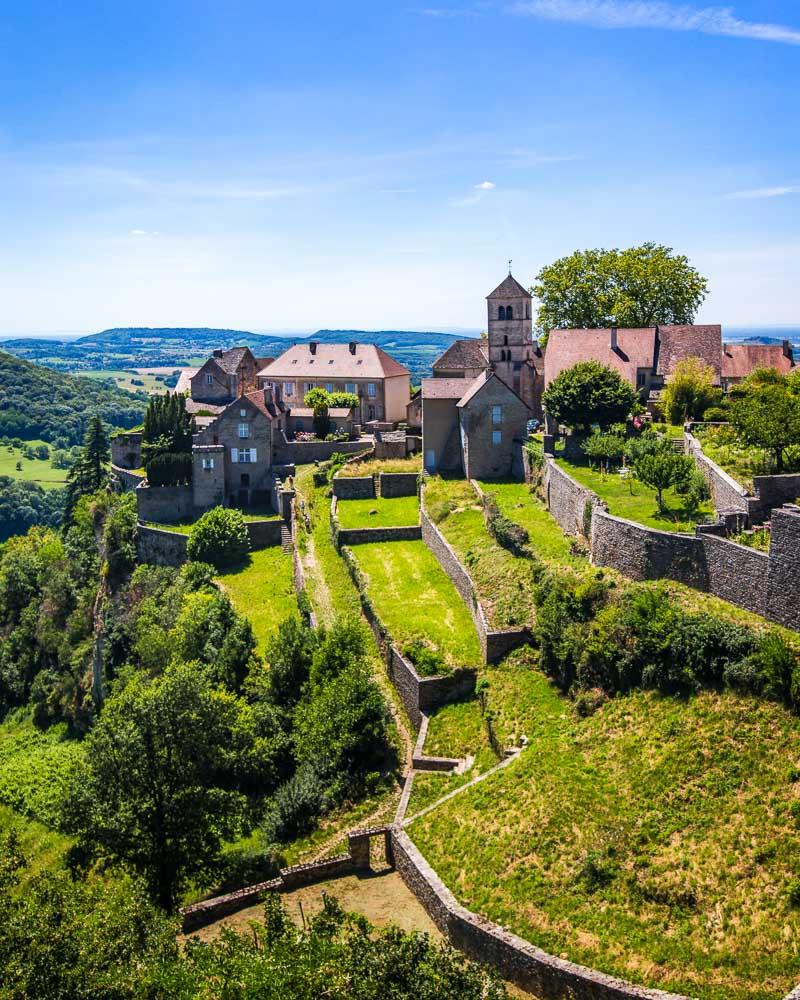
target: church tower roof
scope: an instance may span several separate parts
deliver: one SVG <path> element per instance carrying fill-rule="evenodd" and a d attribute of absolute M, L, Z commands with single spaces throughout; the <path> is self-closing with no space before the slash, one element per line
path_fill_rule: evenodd
<path fill-rule="evenodd" d="M 525 288 L 509 273 L 508 275 L 494 291 L 487 296 L 487 299 L 517 297 L 523 296 L 531 299 L 529 291 Z"/>

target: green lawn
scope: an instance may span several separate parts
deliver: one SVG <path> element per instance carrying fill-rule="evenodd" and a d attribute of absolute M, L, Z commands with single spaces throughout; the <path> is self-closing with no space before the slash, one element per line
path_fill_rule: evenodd
<path fill-rule="evenodd" d="M 7 476 L 17 480 L 22 480 L 34 482 L 45 489 L 51 489 L 64 485 L 69 469 L 54 468 L 50 459 L 43 460 L 37 459 L 28 459 L 23 456 L 21 449 L 15 449 L 10 446 L 0 446 L 0 476 Z M 47 443 L 39 440 L 25 441 L 25 444 L 34 447 Z M 21 462 L 21 470 L 16 469 L 17 462 Z M 48 444 L 52 455 L 53 448 Z"/>
<path fill-rule="evenodd" d="M 800 722 L 776 704 L 707 692 L 683 702 L 640 692 L 610 701 L 590 718 L 581 721 L 541 674 L 495 671 L 490 674 L 489 703 L 500 714 L 496 726 L 505 740 L 523 731 L 531 743 L 516 762 L 410 825 L 411 836 L 460 901 L 550 952 L 650 986 L 711 1000 L 778 1000 L 800 981 L 800 910 L 791 908 L 787 893 L 800 857 Z M 444 708 L 432 718 L 427 752 L 458 752 L 465 741 L 481 746 L 480 716 L 473 704 Z M 437 797 L 432 775 L 412 798 L 412 811 Z M 459 779 L 444 779 L 442 792 Z"/>
<path fill-rule="evenodd" d="M 22 881 L 23 889 L 27 882 L 43 871 L 55 869 L 62 866 L 65 853 L 72 843 L 70 838 L 53 830 L 38 822 L 23 816 L 7 806 L 0 804 L 0 849 L 5 838 L 13 829 L 20 838 L 20 845 L 24 855 L 29 864 Z"/>
<path fill-rule="evenodd" d="M 191 519 L 182 519 L 168 522 L 144 521 L 147 526 L 189 535 L 198 518 Z M 250 508 L 240 511 L 245 522 L 251 522 L 273 520 L 279 519 L 280 515 L 274 513 L 271 508 Z"/>
<path fill-rule="evenodd" d="M 422 473 L 422 461 L 421 454 L 416 454 L 400 459 L 375 459 L 358 462 L 351 462 L 344 465 L 338 474 L 343 477 L 358 477 L 372 475 L 379 473 L 392 473 L 409 472 Z"/>
<path fill-rule="evenodd" d="M 693 532 L 696 522 L 714 517 L 713 502 L 704 501 L 695 513 L 686 509 L 684 499 L 671 488 L 664 492 L 665 512 L 659 512 L 654 491 L 631 477 L 624 479 L 615 471 L 608 474 L 593 470 L 586 462 L 578 463 L 557 457 L 558 464 L 577 481 L 590 489 L 605 501 L 611 514 L 657 529 L 673 532 Z"/>
<path fill-rule="evenodd" d="M 169 390 L 163 381 L 158 381 L 153 374 L 141 373 L 132 370 L 112 369 L 103 369 L 101 370 L 83 370 L 72 372 L 74 374 L 100 381 L 112 381 L 116 387 L 131 392 L 146 392 L 150 394 L 161 394 Z M 144 384 L 140 385 L 134 384 L 134 380 Z"/>
<path fill-rule="evenodd" d="M 258 643 L 259 652 L 263 653 L 266 641 L 284 619 L 298 613 L 292 573 L 292 554 L 282 552 L 281 546 L 272 546 L 251 553 L 250 560 L 245 567 L 220 574 L 219 581 L 232 600 L 238 611 L 250 620 Z"/>
<path fill-rule="evenodd" d="M 419 502 L 416 495 L 408 497 L 388 498 L 379 497 L 371 499 L 339 501 L 337 507 L 338 520 L 342 528 L 357 528 L 399 526 L 412 526 L 419 523 Z"/>
<path fill-rule="evenodd" d="M 470 615 L 454 586 L 423 541 L 398 541 L 385 543 L 373 543 L 354 547 L 353 552 L 359 565 L 369 579 L 369 594 L 378 615 L 387 627 L 394 640 L 402 647 L 409 641 L 418 637 L 429 640 L 443 655 L 451 667 L 474 666 L 481 662 L 480 646 Z"/>

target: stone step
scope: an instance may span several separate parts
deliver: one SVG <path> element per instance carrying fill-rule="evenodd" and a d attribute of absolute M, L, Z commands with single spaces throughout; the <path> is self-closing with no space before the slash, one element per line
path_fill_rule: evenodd
<path fill-rule="evenodd" d="M 292 539 L 291 532 L 288 526 L 284 524 L 281 528 L 281 546 L 283 552 L 292 552 Z"/>

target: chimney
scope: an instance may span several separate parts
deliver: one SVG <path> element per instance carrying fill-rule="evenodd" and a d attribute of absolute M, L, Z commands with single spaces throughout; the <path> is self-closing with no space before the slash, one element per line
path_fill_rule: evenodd
<path fill-rule="evenodd" d="M 316 354 L 317 346 L 317 342 L 311 341 L 309 343 L 309 349 L 311 354 L 314 355 Z"/>
<path fill-rule="evenodd" d="M 356 354 L 357 342 L 349 342 L 348 347 L 349 347 L 349 351 L 351 355 L 355 355 Z"/>
<path fill-rule="evenodd" d="M 274 393 L 272 385 L 268 383 L 265 383 L 263 388 L 264 400 L 265 404 L 268 406 L 274 402 Z"/>
<path fill-rule="evenodd" d="M 612 352 L 618 352 L 618 331 L 616 327 L 612 327 L 610 333 L 610 346 Z"/>
<path fill-rule="evenodd" d="M 213 357 L 218 358 L 222 358 L 223 354 L 224 353 L 222 349 L 214 349 L 212 353 Z"/>

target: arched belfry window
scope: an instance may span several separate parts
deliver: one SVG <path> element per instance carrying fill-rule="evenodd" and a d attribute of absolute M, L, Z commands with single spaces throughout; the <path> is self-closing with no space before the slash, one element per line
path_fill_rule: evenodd
<path fill-rule="evenodd" d="M 530 319 L 530 305 L 526 303 L 526 319 Z"/>
<path fill-rule="evenodd" d="M 513 318 L 513 308 L 510 304 L 506 310 L 506 319 L 508 320 L 512 320 Z"/>
<path fill-rule="evenodd" d="M 506 311 L 504 306 L 500 306 L 498 310 L 498 320 L 505 320 L 506 316 Z"/>

